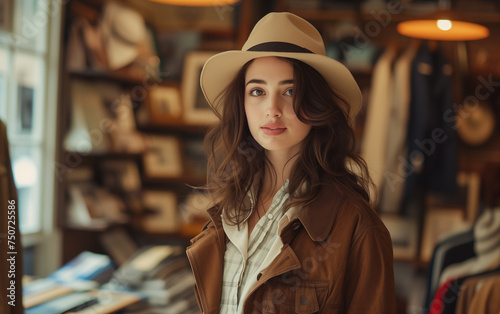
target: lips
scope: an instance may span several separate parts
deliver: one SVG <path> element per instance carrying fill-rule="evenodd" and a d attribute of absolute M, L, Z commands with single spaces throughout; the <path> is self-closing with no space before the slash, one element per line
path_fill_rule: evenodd
<path fill-rule="evenodd" d="M 278 123 L 266 123 L 268 124 L 264 124 L 261 128 L 264 134 L 269 135 L 279 135 L 283 133 L 286 129 L 286 127 Z"/>

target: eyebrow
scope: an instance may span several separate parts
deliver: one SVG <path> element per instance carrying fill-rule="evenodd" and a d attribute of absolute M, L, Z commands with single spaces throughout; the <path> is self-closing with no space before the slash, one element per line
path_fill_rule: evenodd
<path fill-rule="evenodd" d="M 244 85 L 246 86 L 251 83 L 260 84 L 262 84 L 267 85 L 266 81 L 265 81 L 261 79 L 251 79 Z M 289 80 L 284 80 L 279 82 L 278 84 L 281 85 L 287 85 L 292 84 L 294 83 L 293 79 L 287 79 Z"/>

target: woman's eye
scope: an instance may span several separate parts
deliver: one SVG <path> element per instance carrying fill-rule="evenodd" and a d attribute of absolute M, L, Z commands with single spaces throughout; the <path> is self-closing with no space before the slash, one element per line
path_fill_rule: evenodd
<path fill-rule="evenodd" d="M 289 90 L 286 90 L 284 94 L 288 96 L 292 96 L 292 91 L 294 90 L 291 89 L 287 89 Z"/>
<path fill-rule="evenodd" d="M 254 89 L 250 91 L 250 95 L 253 96 L 260 96 L 264 94 L 262 90 L 258 89 Z"/>

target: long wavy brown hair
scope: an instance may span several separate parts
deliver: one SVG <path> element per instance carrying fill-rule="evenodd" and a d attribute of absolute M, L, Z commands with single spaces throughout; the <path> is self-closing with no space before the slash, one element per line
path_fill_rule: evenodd
<path fill-rule="evenodd" d="M 293 67 L 294 74 L 293 99 L 294 110 L 299 120 L 312 126 L 311 131 L 304 140 L 301 152 L 293 163 L 287 191 L 291 196 L 285 205 L 284 212 L 293 206 L 305 206 L 315 199 L 324 185 L 333 186 L 332 195 L 348 197 L 355 203 L 369 204 L 370 199 L 369 194 L 370 180 L 365 162 L 356 152 L 356 144 L 354 132 L 349 122 L 350 116 L 350 106 L 331 90 L 324 78 L 312 67 L 296 59 L 280 58 L 289 62 Z M 248 126 L 244 106 L 245 78 L 246 70 L 252 61 L 248 61 L 240 70 L 232 82 L 216 100 L 214 106 L 221 122 L 206 134 L 204 146 L 208 159 L 207 184 L 205 188 L 212 195 L 216 208 L 220 212 L 224 208 L 230 223 L 239 225 L 252 210 L 252 202 L 256 204 L 264 178 L 264 173 L 271 175 L 276 185 L 276 172 L 267 158 L 264 149 L 253 139 Z M 307 188 L 302 190 L 304 182 Z"/>

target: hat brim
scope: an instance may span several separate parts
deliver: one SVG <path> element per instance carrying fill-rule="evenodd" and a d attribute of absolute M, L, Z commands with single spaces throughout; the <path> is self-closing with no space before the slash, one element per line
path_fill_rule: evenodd
<path fill-rule="evenodd" d="M 201 73 L 200 80 L 201 88 L 209 104 L 215 109 L 215 103 L 216 99 L 232 81 L 240 70 L 247 62 L 256 58 L 269 56 L 290 58 L 299 60 L 309 65 L 319 72 L 327 82 L 332 90 L 336 95 L 350 106 L 350 118 L 353 119 L 360 110 L 362 103 L 362 96 L 359 87 L 351 73 L 343 64 L 329 57 L 312 53 L 275 52 L 271 51 L 245 51 L 233 50 L 220 53 L 213 56 L 207 60 Z"/>

